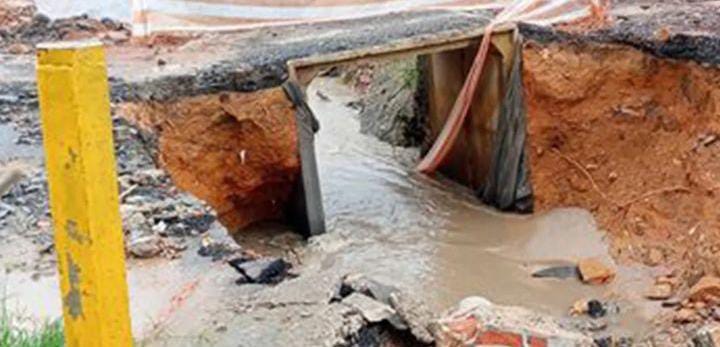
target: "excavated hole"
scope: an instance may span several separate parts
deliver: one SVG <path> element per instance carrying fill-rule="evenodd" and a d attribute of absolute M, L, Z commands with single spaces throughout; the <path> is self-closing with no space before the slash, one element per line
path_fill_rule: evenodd
<path fill-rule="evenodd" d="M 601 227 L 610 234 L 616 259 L 640 261 L 652 266 L 686 261 L 688 280 L 706 273 L 718 273 L 719 228 L 720 148 L 720 108 L 720 71 L 691 62 L 657 58 L 628 47 L 611 45 L 554 43 L 545 45 L 530 43 L 524 47 L 524 81 L 527 98 L 530 164 L 537 211 L 541 212 L 562 206 L 578 206 L 592 211 Z"/>

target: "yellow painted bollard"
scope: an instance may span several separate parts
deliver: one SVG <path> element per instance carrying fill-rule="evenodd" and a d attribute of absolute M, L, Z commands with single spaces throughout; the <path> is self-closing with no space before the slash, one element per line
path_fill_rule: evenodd
<path fill-rule="evenodd" d="M 100 42 L 64 42 L 38 45 L 37 77 L 46 163 L 50 193 L 50 200 L 61 285 L 66 346 L 101 346 L 124 347 L 132 344 L 121 219 L 120 214 L 110 111 L 107 73 L 104 50 Z"/>

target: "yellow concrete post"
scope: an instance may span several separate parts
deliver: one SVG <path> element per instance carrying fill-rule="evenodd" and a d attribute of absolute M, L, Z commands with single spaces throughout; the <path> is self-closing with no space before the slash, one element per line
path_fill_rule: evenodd
<path fill-rule="evenodd" d="M 123 347 L 132 345 L 122 232 L 110 112 L 107 71 L 104 50 L 100 42 L 66 42 L 39 45 L 38 50 L 37 77 L 46 163 L 50 192 L 50 200 L 62 294 L 66 346 L 102 346 Z"/>

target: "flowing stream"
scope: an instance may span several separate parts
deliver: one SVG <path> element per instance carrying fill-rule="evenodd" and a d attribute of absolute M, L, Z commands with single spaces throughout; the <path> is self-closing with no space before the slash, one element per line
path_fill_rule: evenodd
<path fill-rule="evenodd" d="M 580 258 L 595 257 L 612 264 L 602 232 L 598 231 L 592 215 L 581 209 L 560 209 L 534 216 L 503 214 L 482 206 L 470 191 L 447 180 L 429 178 L 414 172 L 413 167 L 420 153 L 415 149 L 396 148 L 360 132 L 357 111 L 347 106 L 349 102 L 357 100 L 358 96 L 338 79 L 317 78 L 308 90 L 310 105 L 320 122 L 321 129 L 317 136 L 316 150 L 329 234 L 320 238 L 325 244 L 318 256 L 322 258 L 323 268 L 336 267 L 363 273 L 414 292 L 437 310 L 445 309 L 467 296 L 478 295 L 500 304 L 524 306 L 554 315 L 565 315 L 576 300 L 596 298 L 602 300 L 621 292 L 617 299 L 630 299 L 629 291 L 640 296 L 648 282 L 643 270 L 620 266 L 618 280 L 608 287 L 585 285 L 576 280 L 538 279 L 531 277 L 532 272 L 550 265 L 572 264 Z M 617 319 L 624 330 L 638 331 L 652 309 L 627 306 Z"/>

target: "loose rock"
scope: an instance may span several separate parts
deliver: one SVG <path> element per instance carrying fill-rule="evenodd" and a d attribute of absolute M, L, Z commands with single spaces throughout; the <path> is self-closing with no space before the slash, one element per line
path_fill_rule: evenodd
<path fill-rule="evenodd" d="M 286 277 L 291 266 L 288 262 L 280 258 L 265 258 L 253 260 L 242 257 L 229 261 L 229 264 L 243 276 L 237 280 L 238 284 L 250 283 L 261 284 L 276 284 L 280 282 Z"/>
<path fill-rule="evenodd" d="M 134 256 L 141 259 L 146 259 L 155 257 L 159 255 L 162 251 L 160 244 L 160 240 L 157 235 L 144 235 L 131 240 L 127 247 L 129 252 Z"/>
<path fill-rule="evenodd" d="M 667 283 L 657 283 L 651 287 L 645 294 L 645 298 L 652 300 L 666 300 L 672 297 L 674 293 L 673 286 Z"/>
<path fill-rule="evenodd" d="M 419 341 L 426 344 L 430 344 L 434 342 L 434 337 L 432 333 L 433 322 L 436 318 L 434 314 L 425 304 L 409 294 L 399 292 L 391 293 L 390 299 L 391 305 L 395 310 L 400 318 L 407 326 L 414 337 Z"/>
<path fill-rule="evenodd" d="M 648 251 L 647 258 L 647 265 L 652 266 L 657 266 L 663 262 L 665 258 L 664 254 L 658 249 L 656 248 L 652 248 Z"/>
<path fill-rule="evenodd" d="M 360 312 L 360 313 L 369 323 L 378 323 L 392 318 L 396 313 L 394 309 L 383 303 L 375 300 L 363 294 L 358 293 L 354 293 L 341 301 L 345 304 L 350 306 Z"/>
<path fill-rule="evenodd" d="M 595 318 L 599 318 L 603 317 L 607 314 L 607 310 L 604 304 L 601 302 L 597 300 L 592 300 L 588 302 L 588 310 L 587 312 L 590 317 Z"/>
<path fill-rule="evenodd" d="M 213 262 L 218 261 L 237 253 L 242 250 L 239 246 L 235 244 L 231 244 L 227 242 L 218 241 L 209 236 L 205 236 L 201 241 L 201 244 L 198 250 L 198 255 L 205 257 L 211 257 Z"/>
<path fill-rule="evenodd" d="M 720 278 L 713 276 L 705 276 L 698 281 L 690 290 L 689 299 L 692 301 L 716 301 L 720 296 Z"/>
<path fill-rule="evenodd" d="M 342 281 L 333 296 L 332 301 L 339 301 L 353 293 L 361 293 L 386 304 L 391 306 L 391 294 L 398 292 L 400 289 L 373 280 L 361 274 L 350 274 L 343 277 Z"/>
<path fill-rule="evenodd" d="M 615 271 L 597 259 L 590 258 L 582 260 L 578 263 L 578 268 L 582 281 L 589 284 L 598 285 L 606 284 L 614 279 L 615 275 Z"/>

